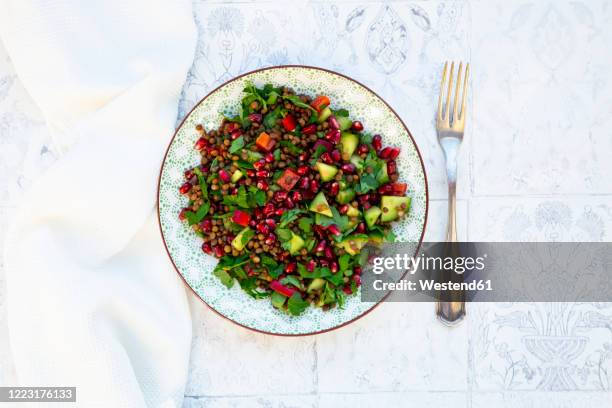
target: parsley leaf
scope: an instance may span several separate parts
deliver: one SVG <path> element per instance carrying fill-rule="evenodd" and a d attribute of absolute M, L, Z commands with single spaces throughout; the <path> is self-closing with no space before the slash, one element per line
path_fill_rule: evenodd
<path fill-rule="evenodd" d="M 302 282 L 300 282 L 298 278 L 294 275 L 289 275 L 284 278 L 281 281 L 282 284 L 285 285 L 289 284 L 301 290 L 305 290 L 305 289 Z"/>
<path fill-rule="evenodd" d="M 276 107 L 276 108 L 264 116 L 263 123 L 265 127 L 265 128 L 270 129 L 277 125 L 277 120 L 281 118 L 286 111 L 283 107 L 279 106 Z"/>
<path fill-rule="evenodd" d="M 234 140 L 233 140 L 229 149 L 229 153 L 233 154 L 239 151 L 244 147 L 245 143 L 244 137 L 242 135 Z"/>
<path fill-rule="evenodd" d="M 294 105 L 301 108 L 308 109 L 313 110 L 311 111 L 316 112 L 316 110 L 311 106 L 302 101 L 298 96 L 294 95 L 285 95 L 287 96 L 282 96 L 283 99 L 287 100 L 293 104 Z"/>
<path fill-rule="evenodd" d="M 297 146 L 293 143 L 287 140 L 281 140 L 279 144 L 283 147 L 286 147 L 292 155 L 297 155 L 303 152 L 304 150 Z"/>
<path fill-rule="evenodd" d="M 286 227 L 287 225 L 299 217 L 299 215 L 300 215 L 306 211 L 297 208 L 286 211 L 281 215 L 279 227 L 282 228 Z"/>
<path fill-rule="evenodd" d="M 249 208 L 248 198 L 246 190 L 244 186 L 240 186 L 236 195 L 227 195 L 223 196 L 223 204 L 230 206 L 238 206 L 244 208 Z"/>
<path fill-rule="evenodd" d="M 208 200 L 203 203 L 195 213 L 191 211 L 185 211 L 184 215 L 188 222 L 190 226 L 198 223 L 208 214 L 210 207 L 210 203 Z"/>
<path fill-rule="evenodd" d="M 289 313 L 295 316 L 299 315 L 304 312 L 304 310 L 308 307 L 309 303 L 301 298 L 300 293 L 294 293 L 289 299 L 287 303 Z"/>
<path fill-rule="evenodd" d="M 310 233 L 312 231 L 312 227 L 313 219 L 309 217 L 301 217 L 298 222 L 298 226 L 302 231 L 306 233 Z"/>

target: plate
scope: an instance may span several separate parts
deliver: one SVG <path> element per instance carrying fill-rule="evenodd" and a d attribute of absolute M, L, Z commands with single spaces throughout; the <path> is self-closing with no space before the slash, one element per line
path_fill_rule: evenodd
<path fill-rule="evenodd" d="M 199 163 L 199 153 L 192 147 L 199 136 L 195 130 L 195 124 L 201 124 L 207 129 L 217 129 L 224 114 L 237 114 L 245 84 L 252 81 L 257 87 L 269 83 L 291 87 L 298 93 L 304 93 L 312 96 L 324 94 L 330 97 L 333 107 L 341 107 L 349 110 L 351 116 L 364 122 L 365 131 L 383 135 L 383 145 L 401 146 L 401 153 L 396 160 L 401 181 L 408 183 L 411 200 L 411 209 L 409 215 L 394 225 L 393 230 L 399 242 L 416 242 L 421 243 L 427 218 L 428 198 L 426 174 L 419 151 L 408 129 L 390 106 L 372 91 L 358 82 L 344 75 L 320 68 L 303 66 L 278 66 L 250 72 L 229 81 L 214 90 L 200 101 L 186 117 L 175 133 L 166 152 L 160 174 L 158 190 L 158 215 L 163 240 L 174 267 L 186 283 L 203 302 L 220 315 L 244 327 L 266 333 L 280 335 L 307 335 L 331 330 L 346 325 L 372 310 L 377 304 L 361 301 L 360 294 L 349 296 L 343 308 L 337 308 L 327 311 L 311 307 L 298 317 L 291 316 L 275 309 L 267 298 L 258 300 L 249 297 L 237 284 L 228 290 L 212 273 L 218 259 L 205 254 L 201 249 L 201 239 L 186 225 L 178 220 L 178 215 L 186 200 L 177 190 L 183 181 L 183 171 Z"/>

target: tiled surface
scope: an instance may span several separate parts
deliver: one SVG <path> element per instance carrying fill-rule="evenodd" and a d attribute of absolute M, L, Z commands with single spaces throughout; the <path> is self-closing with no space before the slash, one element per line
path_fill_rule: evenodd
<path fill-rule="evenodd" d="M 408 124 L 422 152 L 430 185 L 431 201 L 426 239 L 443 239 L 446 219 L 446 190 L 442 159 L 432 122 L 441 60 L 455 58 L 472 60 L 472 100 L 460 165 L 458 216 L 460 236 L 470 240 L 517 241 L 609 241 L 612 237 L 612 138 L 610 132 L 612 113 L 612 1 L 506 1 L 351 1 L 347 0 L 298 2 L 260 1 L 194 1 L 200 39 L 193 67 L 186 83 L 179 119 L 205 94 L 224 81 L 244 71 L 277 64 L 309 64 L 339 70 L 365 83 L 388 101 Z M 452 330 L 436 324 L 432 304 L 385 304 L 351 326 L 319 336 L 294 339 L 264 336 L 240 328 L 212 313 L 196 299 L 190 299 L 195 323 L 190 378 L 186 391 L 185 407 L 424 407 L 612 407 L 612 304 L 469 304 L 466 323 Z M 0 49 L 0 232 L 19 201 L 24 188 L 58 156 L 37 110 L 16 77 L 4 52 Z M 12 381 L 4 315 L 6 294 L 0 289 L 0 384 Z M 553 361 L 541 351 L 548 344 L 561 350 Z M 577 352 L 568 352 L 577 343 Z"/>

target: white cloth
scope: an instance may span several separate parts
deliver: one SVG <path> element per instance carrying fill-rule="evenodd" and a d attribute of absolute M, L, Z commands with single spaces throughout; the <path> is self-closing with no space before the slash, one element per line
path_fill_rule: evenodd
<path fill-rule="evenodd" d="M 20 386 L 77 386 L 77 406 L 97 407 L 181 406 L 187 374 L 191 335 L 191 321 L 184 287 L 171 266 L 161 242 L 154 213 L 157 179 L 163 153 L 173 133 L 180 91 L 194 56 L 196 34 L 190 1 L 136 0 L 85 1 L 81 0 L 5 0 L 0 3 L 0 35 L 23 84 L 39 106 L 64 154 L 36 183 L 26 195 L 7 237 L 6 260 L 8 320 L 11 345 Z"/>

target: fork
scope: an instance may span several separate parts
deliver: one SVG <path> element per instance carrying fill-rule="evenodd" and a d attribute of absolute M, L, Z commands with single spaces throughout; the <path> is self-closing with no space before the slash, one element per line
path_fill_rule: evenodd
<path fill-rule="evenodd" d="M 458 256 L 456 215 L 457 154 L 464 135 L 468 78 L 469 74 L 469 62 L 465 67 L 462 80 L 463 63 L 459 63 L 457 77 L 453 78 L 455 63 L 451 63 L 447 87 L 446 84 L 447 80 L 448 62 L 445 62 L 442 76 L 436 118 L 436 127 L 439 143 L 444 153 L 445 158 L 448 186 L 448 220 L 446 236 L 446 250 L 452 256 Z M 439 300 L 436 304 L 436 313 L 440 321 L 447 325 L 454 325 L 462 321 L 465 315 L 465 295 L 463 291 L 452 291 L 444 301 Z M 441 281 L 462 281 L 462 276 L 451 271 L 440 274 Z M 456 82 L 453 98 L 453 84 L 454 78 Z M 460 91 L 461 93 L 461 104 L 459 108 Z"/>

